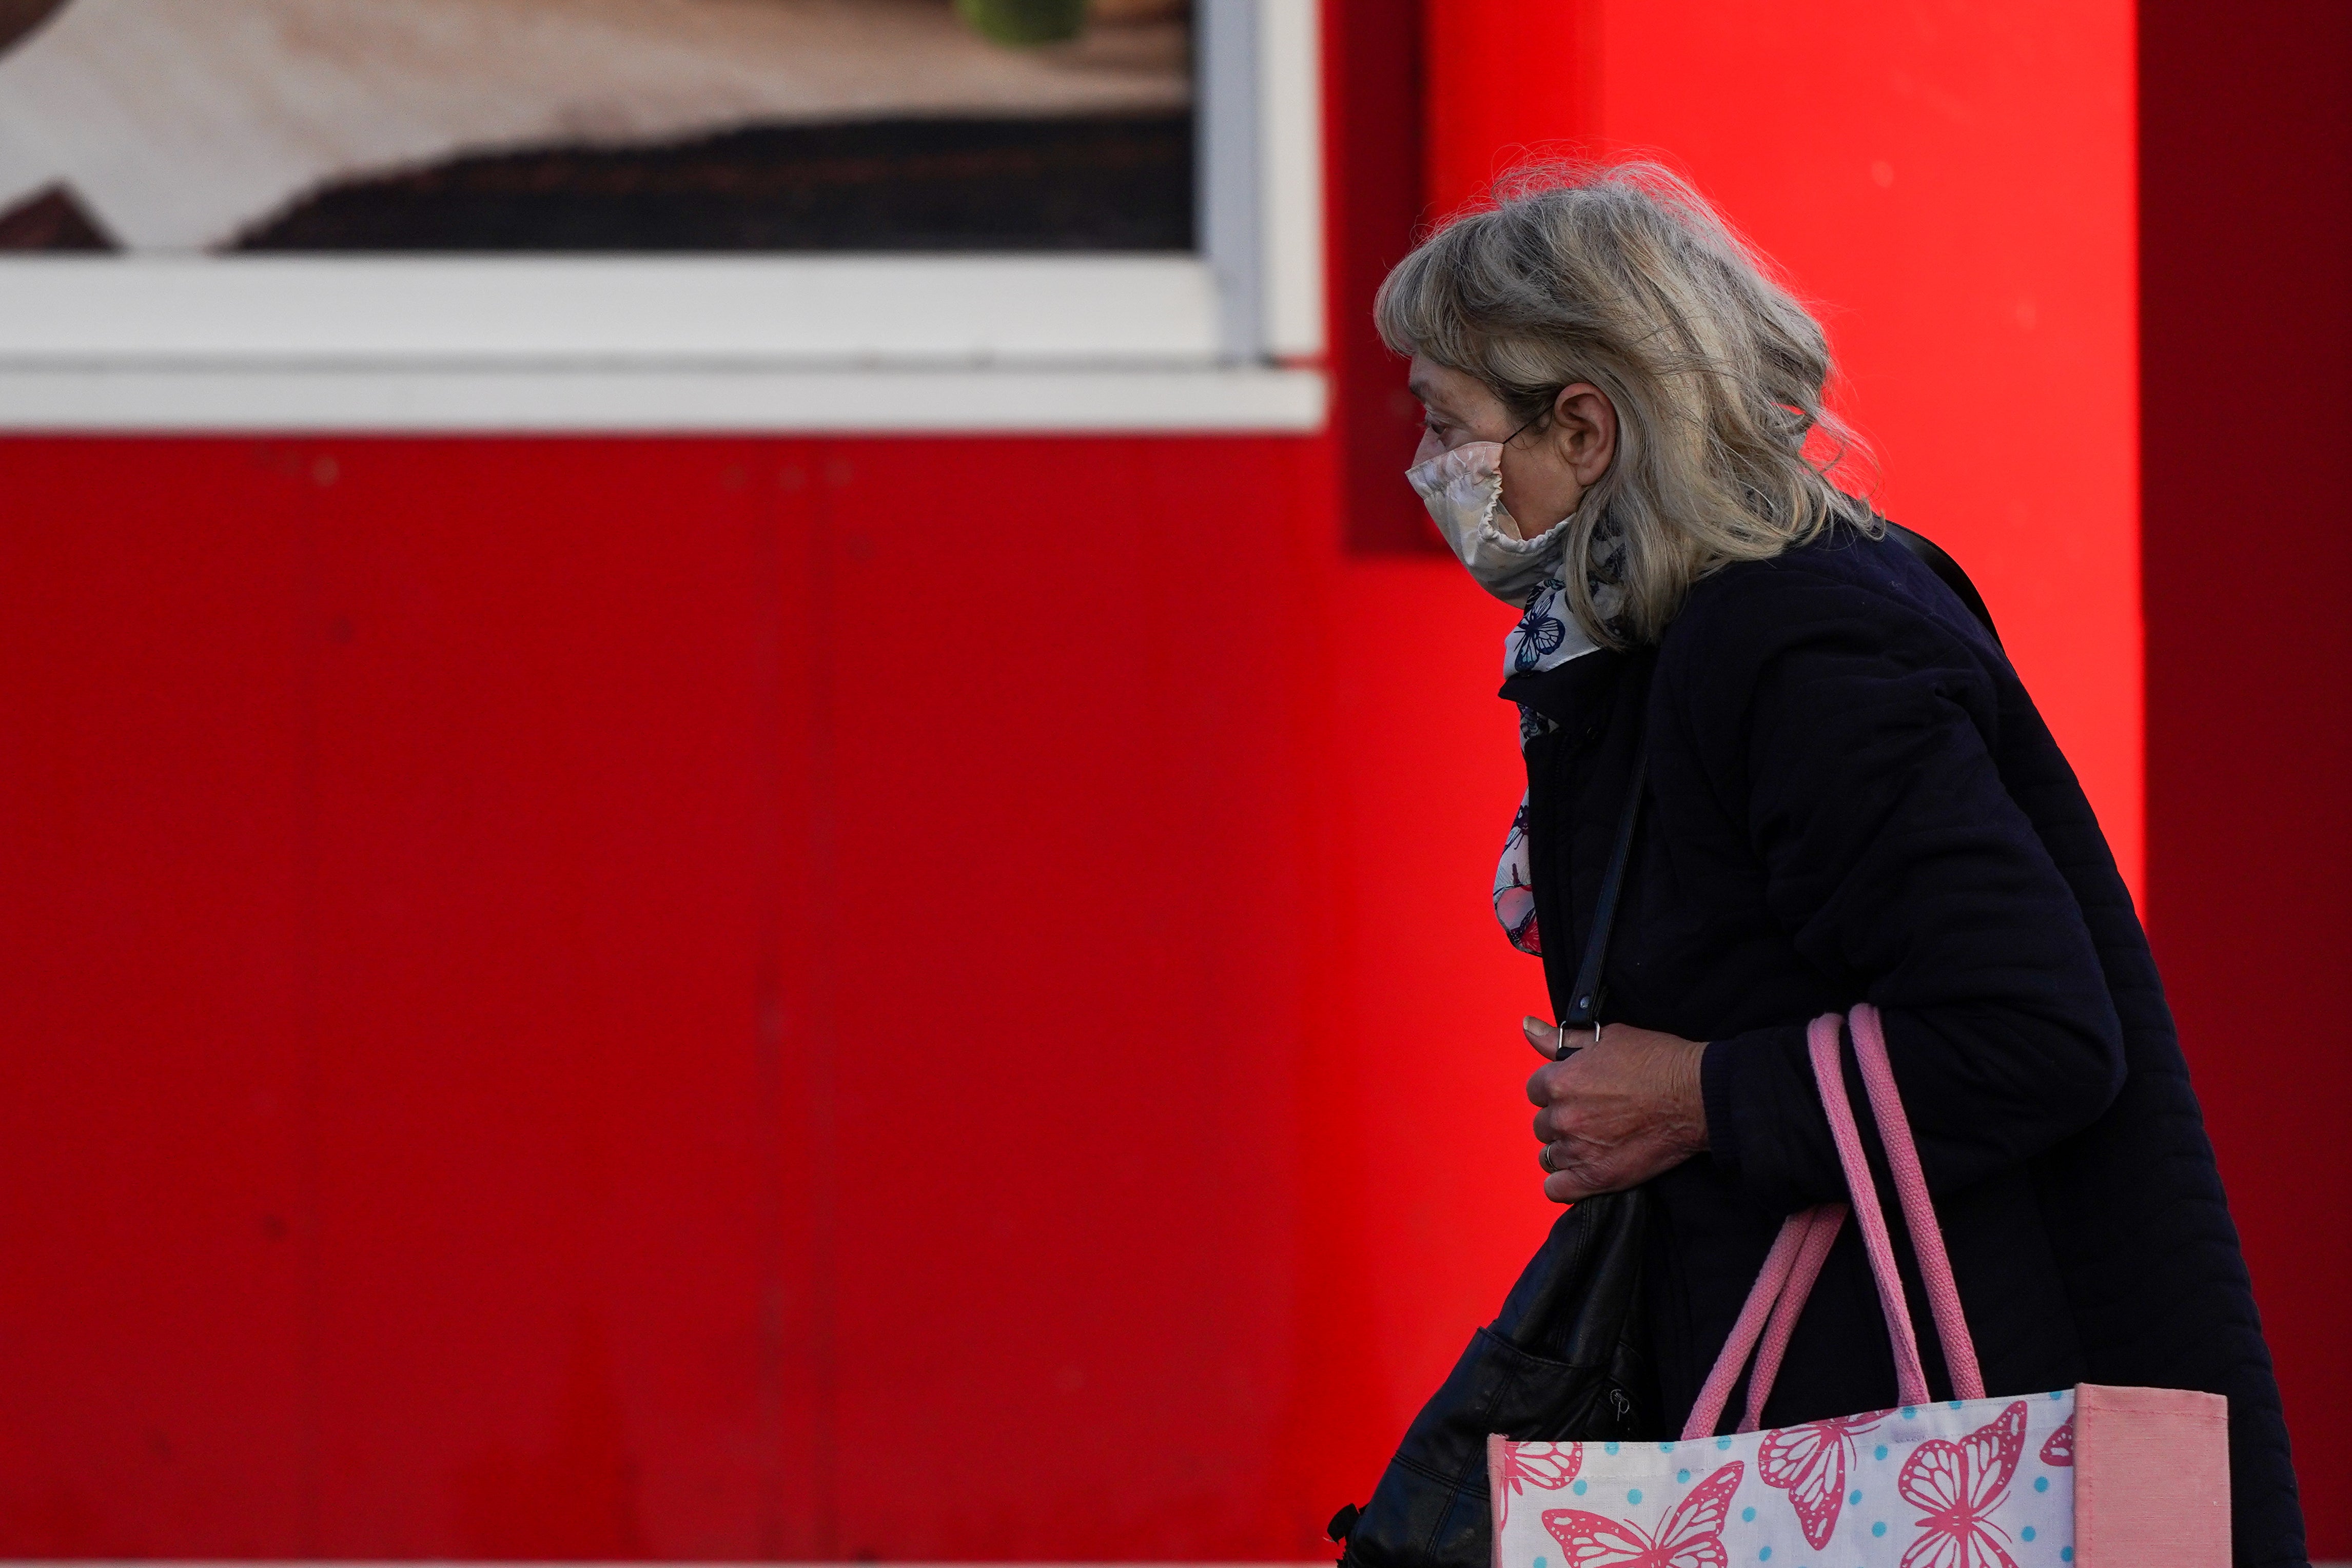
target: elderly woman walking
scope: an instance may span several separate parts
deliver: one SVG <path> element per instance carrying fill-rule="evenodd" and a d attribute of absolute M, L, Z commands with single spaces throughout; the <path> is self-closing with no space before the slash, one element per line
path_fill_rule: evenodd
<path fill-rule="evenodd" d="M 1846 439 L 1822 402 L 1832 364 L 1822 330 L 1696 193 L 1661 168 L 1634 164 L 1527 178 L 1428 239 L 1385 282 L 1377 318 L 1428 415 L 1412 480 L 1471 575 L 1525 615 L 1507 640 L 1503 695 L 1517 705 L 1528 790 L 1496 875 L 1496 908 L 1511 941 L 1543 958 L 1557 1017 L 1582 1016 L 1574 972 L 1622 822 L 1633 822 L 1593 1026 L 1527 1020 L 1528 1037 L 1550 1061 L 1530 1081 L 1545 1193 L 1559 1203 L 1639 1187 L 1648 1194 L 1638 1313 L 1654 1377 L 1643 1436 L 1680 1429 L 1786 1215 L 1847 1190 L 1808 1058 L 1807 1021 L 1866 1002 L 1877 1008 L 1990 1394 L 2098 1383 L 2204 1390 L 2228 1396 L 2236 1563 L 2301 1564 L 2303 1531 L 2278 1396 L 2236 1236 L 2147 944 L 2089 804 L 1999 643 L 1933 569 L 1828 476 Z M 1775 1427 L 1896 1405 L 1894 1353 L 1862 1246 L 1850 1228 L 1831 1253 L 1762 1415 Z M 1998 409 L 1986 410 L 1987 461 L 2004 461 Z M 1930 1386 L 1948 1392 L 1923 1318 Z"/>

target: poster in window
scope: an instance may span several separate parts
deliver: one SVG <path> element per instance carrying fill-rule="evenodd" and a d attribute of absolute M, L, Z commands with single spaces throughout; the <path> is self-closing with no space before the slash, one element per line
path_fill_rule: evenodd
<path fill-rule="evenodd" d="M 1192 26 L 1188 0 L 0 0 L 0 251 L 163 253 L 638 253 L 865 251 L 1186 251 L 1195 245 Z"/>

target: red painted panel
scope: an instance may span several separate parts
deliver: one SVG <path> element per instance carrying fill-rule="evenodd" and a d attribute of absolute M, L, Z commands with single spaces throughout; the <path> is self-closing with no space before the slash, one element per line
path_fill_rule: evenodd
<path fill-rule="evenodd" d="M 885 1557 L 1241 1557 L 1302 1537 L 1274 1442 L 1294 1374 L 1292 1242 L 1298 1222 L 1294 1151 L 1304 979 L 1323 958 L 1305 917 L 1318 563 L 1298 525 L 1318 449 L 1304 442 L 1076 442 L 839 443 L 823 462 L 824 604 L 835 845 L 823 968 L 833 976 L 839 1146 L 840 1548 Z M 1045 497 L 1094 498 L 1079 512 Z"/>
<path fill-rule="evenodd" d="M 1867 0 L 1793 8 L 1762 0 L 1675 5 L 1600 0 L 1571 7 L 1504 0 L 1430 0 L 1433 185 L 1449 199 L 1475 193 L 1512 150 L 1569 137 L 1593 150 L 1652 152 L 1685 171 L 1820 303 L 1849 383 L 1842 401 L 1885 456 L 1885 508 L 1952 549 L 1982 586 L 2012 654 L 2081 775 L 2135 888 L 2141 863 L 2140 645 L 2137 572 L 2132 9 L 2128 0 L 1893 5 Z"/>
<path fill-rule="evenodd" d="M 2338 1152 L 2352 1109 L 2352 1029 L 2343 1003 L 2344 945 L 2352 927 L 2352 826 L 2343 781 L 2352 773 L 2352 625 L 2342 609 L 2352 583 L 2352 537 L 2343 521 L 2352 485 L 2352 395 L 2334 368 L 2352 357 L 2352 11 L 2308 2 L 2256 8 L 2218 27 L 2207 7 L 2165 0 L 2143 7 L 2149 768 L 2151 915 L 2158 950 L 2249 1256 L 2287 1404 L 2315 1557 L 2352 1558 L 2352 1442 L 2338 1416 L 2352 1398 L 2352 1178 Z"/>
<path fill-rule="evenodd" d="M 1423 23 L 1431 107 L 1423 174 L 1433 215 L 1441 216 L 1486 199 L 1497 177 L 1526 164 L 1589 154 L 1601 130 L 1596 119 L 1601 88 L 1601 37 L 1609 8 L 1589 0 L 1575 4 L 1528 4 L 1526 0 L 1423 0 Z"/>
<path fill-rule="evenodd" d="M 1502 616 L 1442 563 L 1343 563 L 1318 442 L 1169 440 L 788 443 L 333 440 L 256 451 L 244 443 L 21 442 L 10 446 L 13 642 L 8 900 L 30 917 L 0 962 L 26 1035 L 4 1221 L 34 1274 L 6 1295 L 0 1343 L 64 1347 L 13 1384 L 2 1551 L 457 1555 L 1284 1556 L 1310 1550 L 1331 1507 L 1367 1489 L 1388 1442 L 1545 1223 L 1521 1158 L 1515 1009 L 1539 991 L 1484 908 L 1484 869 L 1518 786 L 1493 669 Z M 182 1499 L 140 1482 L 149 1414 L 208 1486 Z M 941 1478 L 915 1509 L 877 1489 L 910 1464 Z M 152 1292 L 175 1288 L 169 1320 L 89 1303 Z M 169 637 L 137 627 L 177 594 Z"/>
<path fill-rule="evenodd" d="M 18 447 L 0 465 L 0 1550 L 13 1555 L 289 1555 L 302 1550 L 310 1453 L 304 1434 L 306 1373 L 312 1363 L 299 1260 L 316 1243 L 302 1173 L 316 1147 L 299 1047 L 312 980 L 301 852 L 305 804 L 300 479 L 250 443 Z"/>
<path fill-rule="evenodd" d="M 774 492 L 751 490 L 749 444 L 334 442 L 322 447 L 317 513 L 319 1004 L 320 1549 L 331 1554 L 524 1556 L 745 1555 L 772 1545 L 780 1366 L 761 1305 L 798 1261 L 780 1258 L 773 1188 L 779 1103 L 756 1007 L 774 904 L 772 765 L 761 702 L 774 657 Z"/>

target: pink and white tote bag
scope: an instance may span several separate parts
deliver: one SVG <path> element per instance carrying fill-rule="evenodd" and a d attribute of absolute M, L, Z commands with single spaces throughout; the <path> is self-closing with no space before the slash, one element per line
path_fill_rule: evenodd
<path fill-rule="evenodd" d="M 1800 1313 L 1850 1209 L 1828 1204 L 1789 1219 L 1677 1442 L 1591 1444 L 1488 1441 L 1496 1568 L 2227 1568 L 2231 1559 L 2225 1400 L 2210 1393 L 2086 1385 L 2017 1397 L 1987 1398 L 1874 1009 L 1855 1006 L 1850 1027 L 1958 1400 L 1931 1403 L 1899 1275 L 1840 1067 L 1841 1019 L 1827 1016 L 1811 1026 L 1811 1056 L 1895 1351 L 1899 1406 L 1763 1432 L 1758 1423 Z M 1751 1352 L 1756 1358 L 1745 1415 L 1733 1436 L 1713 1434 Z"/>

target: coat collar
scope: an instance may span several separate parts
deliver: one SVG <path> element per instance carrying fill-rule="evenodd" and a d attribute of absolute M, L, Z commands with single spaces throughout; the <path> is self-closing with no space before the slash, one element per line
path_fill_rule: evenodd
<path fill-rule="evenodd" d="M 1626 668 L 1630 656 L 1616 649 L 1598 648 L 1550 669 L 1507 677 L 1497 694 L 1504 700 L 1525 706 L 1563 729 L 1580 729 L 1603 713 L 1607 700 Z"/>

